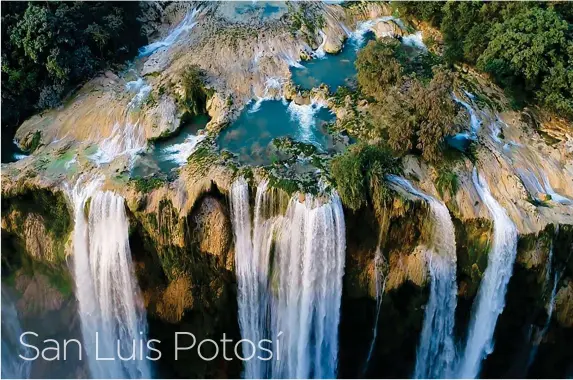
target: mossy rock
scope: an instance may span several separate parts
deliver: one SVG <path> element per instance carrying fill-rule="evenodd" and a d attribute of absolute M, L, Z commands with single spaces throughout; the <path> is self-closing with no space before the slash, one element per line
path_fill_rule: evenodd
<path fill-rule="evenodd" d="M 479 218 L 463 221 L 456 218 L 453 219 L 456 235 L 456 246 L 458 283 L 464 282 L 460 287 L 462 297 L 472 298 L 476 293 L 488 263 L 488 254 L 492 243 L 493 225 L 489 220 Z"/>

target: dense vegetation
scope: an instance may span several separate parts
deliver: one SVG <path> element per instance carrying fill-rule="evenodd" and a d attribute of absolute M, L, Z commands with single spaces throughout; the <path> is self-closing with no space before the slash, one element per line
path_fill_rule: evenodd
<path fill-rule="evenodd" d="M 387 141 L 396 154 L 401 154 L 413 150 L 420 153 L 427 161 L 438 161 L 442 156 L 445 137 L 452 135 L 458 131 L 462 115 L 459 107 L 453 100 L 451 95 L 454 88 L 454 73 L 441 65 L 434 65 L 440 60 L 430 53 L 418 51 L 412 48 L 406 47 L 397 40 L 390 38 L 384 38 L 374 41 L 370 41 L 366 47 L 359 52 L 356 62 L 358 83 L 362 95 L 371 101 L 368 109 L 370 122 L 375 136 Z"/>
<path fill-rule="evenodd" d="M 397 6 L 400 13 L 428 22 L 442 31 L 445 45 L 444 58 L 450 64 L 463 62 L 472 65 L 483 71 L 488 73 L 518 101 L 534 101 L 563 116 L 573 118 L 573 23 L 573 4 L 565 2 L 532 3 L 528 2 L 402 2 Z"/>
<path fill-rule="evenodd" d="M 2 16 L 2 126 L 16 126 L 34 112 L 59 105 L 65 94 L 81 83 L 95 75 L 98 71 L 125 60 L 135 55 L 138 47 L 144 45 L 147 40 L 140 34 L 141 22 L 137 19 L 140 14 L 139 4 L 135 2 L 1 2 Z"/>
<path fill-rule="evenodd" d="M 377 214 L 382 214 L 385 202 L 391 197 L 384 178 L 388 174 L 399 174 L 400 170 L 399 162 L 394 158 L 389 150 L 379 145 L 358 144 L 352 146 L 343 154 L 334 158 L 331 163 L 331 173 L 342 201 L 348 207 L 353 210 L 357 210 L 364 206 L 373 208 Z"/>

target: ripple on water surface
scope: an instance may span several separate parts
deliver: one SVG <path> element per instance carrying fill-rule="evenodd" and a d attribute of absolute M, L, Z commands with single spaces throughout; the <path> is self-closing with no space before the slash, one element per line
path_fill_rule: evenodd
<path fill-rule="evenodd" d="M 312 144 L 324 151 L 330 149 L 333 145 L 332 138 L 325 129 L 326 124 L 333 122 L 336 117 L 326 108 L 317 103 L 313 103 L 306 105 L 297 105 L 293 102 L 288 103 L 276 100 L 263 101 L 254 113 L 252 104 L 245 107 L 237 120 L 230 126 L 222 131 L 218 139 L 218 144 L 221 149 L 225 149 L 238 155 L 241 162 L 257 165 L 263 165 L 271 163 L 273 154 L 272 139 L 287 136 L 299 141 Z"/>
<path fill-rule="evenodd" d="M 291 67 L 292 82 L 304 89 L 310 90 L 319 86 L 323 83 L 327 85 L 332 93 L 340 86 L 351 86 L 355 80 L 357 72 L 356 73 L 355 62 L 359 49 L 369 41 L 375 38 L 372 32 L 368 32 L 361 39 L 350 38 L 341 51 L 337 54 L 326 54 L 322 58 L 310 60 L 302 63 L 302 68 Z"/>
<path fill-rule="evenodd" d="M 139 154 L 136 158 L 131 173 L 131 177 L 142 177 L 160 172 L 165 174 L 169 174 L 175 169 L 185 164 L 188 158 L 195 150 L 199 142 L 205 137 L 198 132 L 205 127 L 209 119 L 206 115 L 199 115 L 190 122 L 183 126 L 177 134 L 165 139 L 157 141 L 150 146 L 146 151 Z"/>

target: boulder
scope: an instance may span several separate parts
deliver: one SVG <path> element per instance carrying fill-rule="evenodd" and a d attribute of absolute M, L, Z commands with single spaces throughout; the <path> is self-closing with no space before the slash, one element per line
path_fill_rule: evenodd
<path fill-rule="evenodd" d="M 395 38 L 404 35 L 401 29 L 395 22 L 390 20 L 385 22 L 383 21 L 377 23 L 370 29 L 373 31 L 377 38 L 387 37 L 391 37 Z"/>
<path fill-rule="evenodd" d="M 232 239 L 232 231 L 228 212 L 222 203 L 217 199 L 211 196 L 205 196 L 194 213 L 193 220 L 195 224 L 195 228 L 193 232 L 196 237 L 196 241 L 201 252 L 209 253 L 220 258 L 225 262 L 225 257 L 229 251 Z"/>

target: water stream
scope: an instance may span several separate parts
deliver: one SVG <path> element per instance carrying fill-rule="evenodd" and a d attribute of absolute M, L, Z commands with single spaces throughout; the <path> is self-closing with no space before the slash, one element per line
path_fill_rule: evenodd
<path fill-rule="evenodd" d="M 453 332 L 455 321 L 455 311 L 457 304 L 456 261 L 456 247 L 454 226 L 447 207 L 437 199 L 418 190 L 406 179 L 396 176 L 387 176 L 390 182 L 400 187 L 409 193 L 426 201 L 430 207 L 430 216 L 432 225 L 431 240 L 428 244 L 426 255 L 430 273 L 430 296 L 426 306 L 423 326 L 418 349 L 414 374 L 414 378 L 446 378 L 451 377 L 455 358 L 455 346 L 453 338 Z"/>
<path fill-rule="evenodd" d="M 381 248 L 377 247 L 375 254 L 374 263 L 375 286 L 376 296 L 376 310 L 372 338 L 367 356 L 363 370 L 364 375 L 368 369 L 371 358 L 374 351 L 376 341 L 378 333 L 378 325 L 386 282 L 386 279 L 383 273 L 384 259 Z"/>
<path fill-rule="evenodd" d="M 184 32 L 189 31 L 196 25 L 196 17 L 199 12 L 199 9 L 194 9 L 189 12 L 179 24 L 162 40 L 154 42 L 139 49 L 139 56 L 142 57 L 149 56 L 157 50 L 164 47 L 168 47 L 175 43 L 178 39 Z"/>
<path fill-rule="evenodd" d="M 91 376 L 95 378 L 149 378 L 151 374 L 146 358 L 146 349 L 142 350 L 138 342 L 145 341 L 147 334 L 145 311 L 132 266 L 128 237 L 128 222 L 123 198 L 109 191 L 99 191 L 100 180 L 86 180 L 81 176 L 71 193 L 75 213 L 74 244 L 74 264 L 73 269 L 83 338 Z M 96 356 L 96 343 L 99 357 L 114 358 L 116 360 L 98 360 Z M 136 357 L 132 360 L 119 360 L 120 354 L 122 358 L 130 358 L 132 354 Z M 85 212 L 89 207 L 89 217 Z"/>
<path fill-rule="evenodd" d="M 273 195 L 265 180 L 259 184 L 255 199 L 254 222 L 251 228 L 248 184 L 242 179 L 238 179 L 231 188 L 231 208 L 236 247 L 236 261 L 238 284 L 239 319 L 242 338 L 250 339 L 280 339 L 280 345 L 274 340 L 274 348 L 280 355 L 280 359 L 271 362 L 253 361 L 245 363 L 244 378 L 335 378 L 337 373 L 338 331 L 345 249 L 345 228 L 341 202 L 337 194 L 333 193 L 326 201 L 309 195 L 293 196 L 284 210 L 283 197 Z"/>
<path fill-rule="evenodd" d="M 470 321 L 467 339 L 459 367 L 458 378 L 476 378 L 480 372 L 482 360 L 493 352 L 495 327 L 499 316 L 504 309 L 507 286 L 511 277 L 517 249 L 517 230 L 515 225 L 508 216 L 506 212 L 491 194 L 487 183 L 478 174 L 474 167 L 473 176 L 474 185 L 482 201 L 488 209 L 493 219 L 494 229 L 492 246 L 488 256 L 488 264 L 481 281 L 480 287 L 473 306 L 473 314 Z"/>

